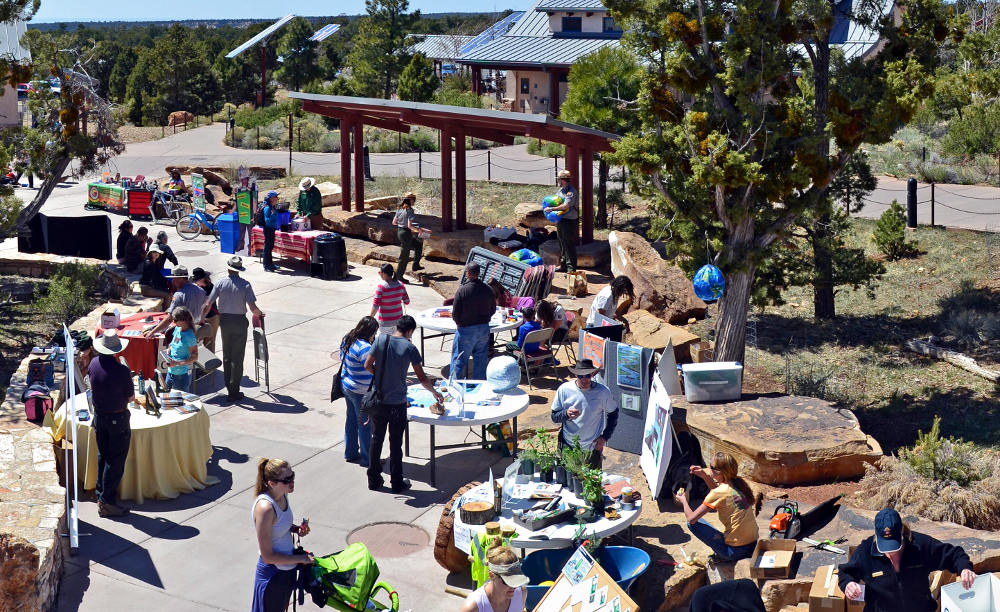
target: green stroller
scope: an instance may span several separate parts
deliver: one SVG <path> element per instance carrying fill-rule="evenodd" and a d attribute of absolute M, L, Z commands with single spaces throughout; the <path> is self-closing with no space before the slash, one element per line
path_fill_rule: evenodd
<path fill-rule="evenodd" d="M 303 572 L 302 588 L 309 593 L 314 603 L 319 607 L 329 606 L 341 612 L 352 612 L 362 610 L 388 610 L 398 612 L 399 603 L 397 594 L 388 583 L 378 581 L 379 569 L 368 548 L 363 543 L 354 543 L 338 553 L 315 558 L 315 563 Z M 388 605 L 375 601 L 374 597 L 380 590 L 385 592 L 390 601 Z"/>

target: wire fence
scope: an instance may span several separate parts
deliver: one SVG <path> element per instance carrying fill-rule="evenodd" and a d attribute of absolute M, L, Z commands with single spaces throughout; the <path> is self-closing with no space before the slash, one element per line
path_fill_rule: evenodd
<path fill-rule="evenodd" d="M 958 187 L 943 188 L 936 183 L 921 183 L 912 178 L 905 187 L 879 186 L 871 195 L 862 198 L 863 203 L 886 207 L 893 201 L 899 202 L 906 210 L 908 226 L 913 227 L 920 223 L 925 223 L 933 227 L 938 225 L 936 213 L 941 209 L 983 220 L 1000 222 L 1000 189 L 969 186 L 966 190 Z M 997 195 L 981 192 L 975 194 L 974 190 L 992 189 L 996 191 Z M 982 225 L 977 222 L 970 222 L 974 226 Z M 980 229 L 988 229 L 985 225 Z M 883 199 L 876 199 L 881 195 Z"/>

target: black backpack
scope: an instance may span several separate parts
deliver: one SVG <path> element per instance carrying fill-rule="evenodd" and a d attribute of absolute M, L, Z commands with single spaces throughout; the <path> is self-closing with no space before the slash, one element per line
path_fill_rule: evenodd
<path fill-rule="evenodd" d="M 264 206 L 258 206 L 255 211 L 253 217 L 253 224 L 257 226 L 264 227 L 265 225 L 264 214 L 263 210 Z"/>

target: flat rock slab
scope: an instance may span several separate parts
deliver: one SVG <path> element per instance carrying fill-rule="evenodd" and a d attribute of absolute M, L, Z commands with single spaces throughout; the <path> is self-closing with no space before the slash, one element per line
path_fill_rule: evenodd
<path fill-rule="evenodd" d="M 682 396 L 671 396 L 674 412 L 673 419 L 678 428 L 690 430 L 700 441 L 704 458 L 718 452 L 727 452 L 738 459 L 741 474 L 757 482 L 774 485 L 795 485 L 857 478 L 863 476 L 866 464 L 872 463 L 884 455 L 878 443 L 862 431 L 855 416 L 849 411 L 836 408 L 832 403 L 816 398 L 770 394 L 744 397 L 741 401 L 722 403 L 690 403 Z"/>

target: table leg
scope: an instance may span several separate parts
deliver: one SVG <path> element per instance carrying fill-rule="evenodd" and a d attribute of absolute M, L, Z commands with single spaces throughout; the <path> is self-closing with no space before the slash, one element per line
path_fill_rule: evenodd
<path fill-rule="evenodd" d="M 513 438 L 512 447 L 512 457 L 516 458 L 518 450 L 518 435 L 517 420 L 517 416 L 514 416 L 512 420 L 512 440 Z"/>
<path fill-rule="evenodd" d="M 424 362 L 424 329 L 422 326 L 420 329 L 421 332 L 420 337 L 420 343 L 421 363 L 423 366 Z"/>
<path fill-rule="evenodd" d="M 436 443 L 435 438 L 435 426 L 430 424 L 430 471 L 431 469 L 430 483 L 432 487 L 436 487 L 436 460 L 435 447 Z"/>
<path fill-rule="evenodd" d="M 409 427 L 409 421 L 407 421 L 404 430 L 404 450 L 405 456 L 410 457 L 410 450 Z"/>
<path fill-rule="evenodd" d="M 489 446 L 487 442 L 487 436 L 486 425 L 481 425 L 481 439 L 482 443 L 481 447 L 483 450 L 487 450 Z"/>

